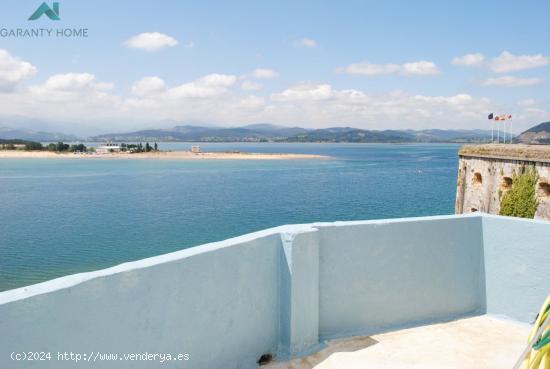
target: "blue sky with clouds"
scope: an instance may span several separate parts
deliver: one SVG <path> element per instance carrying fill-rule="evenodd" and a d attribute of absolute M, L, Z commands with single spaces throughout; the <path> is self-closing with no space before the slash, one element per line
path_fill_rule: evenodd
<path fill-rule="evenodd" d="M 126 129 L 169 125 L 173 122 L 233 125 L 262 122 L 310 127 L 347 126 L 374 129 L 399 128 L 483 128 L 487 112 L 514 114 L 517 130 L 550 118 L 550 17 L 550 3 L 546 1 L 337 1 L 254 1 L 91 1 L 59 0 L 61 21 L 52 21 L 44 16 L 35 22 L 26 20 L 42 1 L 5 0 L 0 18 L 0 31 L 21 28 L 88 28 L 88 38 L 28 38 L 0 37 L 0 115 L 9 122 L 11 116 L 25 117 L 58 123 L 61 128 L 74 132 L 94 133 L 108 129 Z"/>

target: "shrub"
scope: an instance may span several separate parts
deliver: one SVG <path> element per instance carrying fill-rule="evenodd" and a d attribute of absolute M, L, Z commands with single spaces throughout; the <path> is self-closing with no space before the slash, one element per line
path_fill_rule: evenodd
<path fill-rule="evenodd" d="M 538 175 L 534 167 L 532 166 L 527 168 L 522 174 L 513 173 L 512 187 L 502 196 L 500 206 L 500 215 L 528 218 L 534 218 L 538 205 L 538 201 L 536 197 L 536 184 L 538 179 Z"/>
<path fill-rule="evenodd" d="M 37 142 L 35 142 L 31 141 L 31 142 L 26 143 L 25 148 L 25 150 L 43 150 L 44 148 L 41 143 Z"/>

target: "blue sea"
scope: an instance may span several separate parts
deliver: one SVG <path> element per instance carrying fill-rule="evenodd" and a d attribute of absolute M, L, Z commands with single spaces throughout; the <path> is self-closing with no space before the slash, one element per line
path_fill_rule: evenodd
<path fill-rule="evenodd" d="M 227 151 L 307 153 L 329 155 L 332 160 L 281 160 L 269 161 L 243 160 L 189 161 L 167 160 L 128 160 L 0 159 L 0 290 L 12 289 L 65 275 L 108 267 L 124 262 L 161 254 L 278 225 L 320 221 L 357 220 L 447 214 L 453 213 L 455 200 L 458 144 L 215 144 L 201 144 L 203 151 Z M 192 144 L 160 144 L 161 149 L 188 150 Z"/>

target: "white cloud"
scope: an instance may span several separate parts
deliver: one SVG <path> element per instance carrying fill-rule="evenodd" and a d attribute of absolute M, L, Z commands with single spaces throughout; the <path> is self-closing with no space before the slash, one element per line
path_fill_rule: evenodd
<path fill-rule="evenodd" d="M 268 119 L 268 121 L 297 122 L 314 122 L 318 126 L 347 125 L 370 129 L 409 128 L 413 129 L 430 127 L 447 128 L 469 128 L 478 127 L 483 118 L 486 111 L 492 109 L 492 103 L 486 98 L 475 98 L 467 94 L 459 94 L 448 96 L 436 96 L 414 95 L 399 91 L 384 95 L 370 95 L 361 90 L 349 89 L 337 90 L 328 84 L 302 83 L 271 95 L 271 103 L 270 112 L 274 117 L 277 112 L 277 119 Z"/>
<path fill-rule="evenodd" d="M 44 84 L 31 86 L 27 89 L 7 94 L 0 102 L 0 110 L 5 114 L 30 116 L 35 114 L 42 119 L 76 122 L 80 125 L 89 122 L 107 121 L 102 127 L 98 122 L 94 132 L 130 129 L 135 129 L 137 122 L 149 123 L 163 120 L 194 121 L 205 121 L 221 124 L 250 123 L 265 121 L 281 124 L 295 123 L 307 127 L 325 127 L 339 125 L 346 125 L 369 129 L 437 127 L 441 128 L 476 127 L 487 111 L 493 109 L 489 100 L 482 98 L 477 99 L 467 94 L 459 94 L 448 96 L 430 96 L 409 94 L 399 91 L 384 95 L 370 95 L 359 89 L 336 89 L 327 83 L 304 82 L 287 88 L 266 97 L 243 94 L 241 88 L 233 89 L 237 81 L 237 76 L 222 74 L 212 74 L 175 86 L 168 86 L 160 77 L 144 77 L 133 84 L 131 97 L 118 96 L 103 89 L 105 83 L 97 81 L 95 75 L 84 73 L 51 76 Z"/>
<path fill-rule="evenodd" d="M 178 41 L 174 38 L 165 34 L 157 32 L 150 33 L 142 33 L 132 37 L 126 41 L 125 41 L 123 45 L 128 48 L 141 49 L 150 52 L 157 51 L 163 48 L 168 47 L 173 47 L 177 45 Z"/>
<path fill-rule="evenodd" d="M 460 57 L 456 57 L 451 61 L 454 65 L 470 67 L 471 66 L 480 66 L 484 64 L 485 58 L 483 54 L 479 53 L 470 53 L 472 54 L 467 54 Z"/>
<path fill-rule="evenodd" d="M 262 88 L 262 85 L 258 83 L 252 81 L 248 81 L 246 80 L 241 83 L 241 89 L 246 90 L 258 90 Z"/>
<path fill-rule="evenodd" d="M 534 102 L 538 105 L 525 105 L 523 107 L 520 103 L 521 109 L 516 111 L 518 112 L 513 116 L 514 120 L 514 127 L 518 127 L 514 131 L 520 132 L 523 130 L 530 128 L 536 124 L 547 120 L 550 115 L 550 111 L 547 106 L 542 104 L 539 107 L 537 102 Z M 518 125 L 516 125 L 516 122 L 523 122 Z"/>
<path fill-rule="evenodd" d="M 132 87 L 132 94 L 138 98 L 131 100 L 134 104 L 142 98 L 149 103 L 153 100 L 170 100 L 193 99 L 206 99 L 218 97 L 227 93 L 230 87 L 234 85 L 237 80 L 237 76 L 222 74 L 209 74 L 196 80 L 172 87 L 168 88 L 164 80 L 158 77 L 146 77 L 134 83 Z"/>
<path fill-rule="evenodd" d="M 211 97 L 218 95 L 226 89 L 221 89 L 209 88 L 209 87 L 197 82 L 190 82 L 167 90 L 166 96 L 167 96 L 173 99 L 196 98 L 198 99 Z"/>
<path fill-rule="evenodd" d="M 420 61 L 418 62 L 406 63 L 402 66 L 404 74 L 415 75 L 434 75 L 440 73 L 435 63 L 428 61 Z"/>
<path fill-rule="evenodd" d="M 529 55 L 515 55 L 507 51 L 503 51 L 501 54 L 491 59 L 490 61 L 486 61 L 484 55 L 480 53 L 467 54 L 459 57 L 455 57 L 451 62 L 455 65 L 470 67 L 475 66 L 487 66 L 492 72 L 499 73 L 506 73 L 537 68 L 550 64 L 550 57 L 541 54 Z"/>
<path fill-rule="evenodd" d="M 272 95 L 272 100 L 281 102 L 296 101 L 294 102 L 303 101 L 319 101 L 332 99 L 336 97 L 336 93 L 329 84 L 323 84 L 301 83 L 283 91 Z"/>
<path fill-rule="evenodd" d="M 482 86 L 493 86 L 512 87 L 533 86 L 541 83 L 544 81 L 540 78 L 523 78 L 512 76 L 503 76 L 495 78 L 489 78 L 482 82 Z"/>
<path fill-rule="evenodd" d="M 65 74 L 60 74 L 54 75 L 47 79 L 45 83 L 40 87 L 46 90 L 53 91 L 73 91 L 82 89 L 91 85 L 95 79 L 94 75 L 87 73 L 69 73 Z"/>
<path fill-rule="evenodd" d="M 233 88 L 238 80 L 235 75 L 219 74 L 214 73 L 204 76 L 195 80 L 171 87 L 166 87 L 141 97 L 137 95 L 124 101 L 122 115 L 133 115 L 154 121 L 163 120 L 184 120 L 218 122 L 227 122 L 233 119 L 240 122 L 251 122 L 256 121 L 256 114 L 260 114 L 265 104 L 265 98 L 252 95 L 242 97 L 242 90 Z M 154 85 L 161 86 L 160 81 L 156 81 Z M 141 85 L 139 80 L 134 86 Z"/>
<path fill-rule="evenodd" d="M 255 96 L 247 96 L 239 101 L 239 105 L 244 109 L 251 110 L 261 110 L 264 108 L 265 104 L 265 99 L 261 97 Z"/>
<path fill-rule="evenodd" d="M 122 97 L 111 94 L 113 84 L 100 81 L 91 73 L 68 73 L 53 75 L 42 83 L 15 90 L 13 92 L 4 94 L 0 100 L 0 110 L 5 115 L 14 115 L 39 119 L 40 121 L 49 120 L 55 125 L 68 132 L 79 132 L 89 128 L 94 129 L 98 122 L 104 119 L 110 122 L 104 129 L 110 129 L 113 125 L 113 119 L 121 119 L 117 112 L 121 110 Z M 41 125 L 31 128 L 39 130 L 44 129 Z"/>
<path fill-rule="evenodd" d="M 328 83 L 302 82 L 266 96 L 258 96 L 242 89 L 246 80 L 240 80 L 234 75 L 215 73 L 172 86 L 156 76 L 145 77 L 135 82 L 128 97 L 107 89 L 113 85 L 99 80 L 91 73 L 66 73 L 52 76 L 42 83 L 4 93 L 0 101 L 0 110 L 3 115 L 19 115 L 64 123 L 76 132 L 82 127 L 88 127 L 88 132 L 99 133 L 108 131 L 137 129 L 163 120 L 209 122 L 221 125 L 254 123 L 262 121 L 285 125 L 291 123 L 306 127 L 352 126 L 365 129 L 478 128 L 485 120 L 487 112 L 514 109 L 521 118 L 515 119 L 518 129 L 522 124 L 527 125 L 542 117 L 545 112 L 527 103 L 522 108 L 516 104 L 509 106 L 495 103 L 486 98 L 463 93 L 435 96 L 408 93 L 400 91 L 379 95 L 356 89 L 336 89 Z"/>
<path fill-rule="evenodd" d="M 487 98 L 475 98 L 468 94 L 458 94 L 447 96 L 431 96 L 410 94 L 400 91 L 385 95 L 370 95 L 359 89 L 336 89 L 328 83 L 305 82 L 294 85 L 265 97 L 252 95 L 242 96 L 242 91 L 231 89 L 226 85 L 224 92 L 217 94 L 179 94 L 175 96 L 170 91 L 180 90 L 185 85 L 185 90 L 192 91 L 206 79 L 204 77 L 144 98 L 127 99 L 124 104 L 124 112 L 143 118 L 182 120 L 197 120 L 215 122 L 221 125 L 238 122 L 243 124 L 264 121 L 282 124 L 295 123 L 307 127 L 325 127 L 339 125 L 346 125 L 371 129 L 398 128 L 424 128 L 428 127 L 449 128 L 477 128 L 488 110 L 494 109 L 493 105 Z"/>
<path fill-rule="evenodd" d="M 37 68 L 29 63 L 12 56 L 7 50 L 0 49 L 0 91 L 10 91 L 19 83 L 26 78 L 32 76 L 37 72 Z"/>
<path fill-rule="evenodd" d="M 296 42 L 296 45 L 301 47 L 310 48 L 314 48 L 317 46 L 317 42 L 314 40 L 310 38 L 304 37 Z"/>
<path fill-rule="evenodd" d="M 531 107 L 537 105 L 537 100 L 530 98 L 529 99 L 525 99 L 518 102 L 518 105 L 524 107 Z"/>
<path fill-rule="evenodd" d="M 531 55 L 514 55 L 507 51 L 503 51 L 500 55 L 492 59 L 489 66 L 492 71 L 498 73 L 504 73 L 541 67 L 550 64 L 550 57 L 541 54 Z"/>
<path fill-rule="evenodd" d="M 280 75 L 277 72 L 271 69 L 265 68 L 259 68 L 254 70 L 252 74 L 254 78 L 261 79 L 271 79 L 276 78 Z"/>
<path fill-rule="evenodd" d="M 67 73 L 65 74 L 57 74 L 50 77 L 42 84 L 30 86 L 28 89 L 32 94 L 41 95 L 48 99 L 50 98 L 54 99 L 62 97 L 71 97 L 80 96 L 83 94 L 91 92 L 94 93 L 101 93 L 114 87 L 113 83 L 97 82 L 94 74 L 86 73 Z"/>
<path fill-rule="evenodd" d="M 138 81 L 133 84 L 132 89 L 132 94 L 139 96 L 147 96 L 153 94 L 157 94 L 164 91 L 166 89 L 165 82 L 161 78 L 154 76 L 150 77 L 145 77 Z"/>
<path fill-rule="evenodd" d="M 346 67 L 338 68 L 337 71 L 347 73 L 349 74 L 366 75 L 370 76 L 375 75 L 380 75 L 397 73 L 401 70 L 401 66 L 397 64 L 373 64 L 367 61 L 366 61 L 354 64 L 351 64 Z"/>
<path fill-rule="evenodd" d="M 213 87 L 230 87 L 235 83 L 237 78 L 233 75 L 213 73 L 205 76 L 197 80 L 199 84 L 202 84 L 206 86 Z"/>
<path fill-rule="evenodd" d="M 388 64 L 374 64 L 367 61 L 365 61 L 358 63 L 349 65 L 345 67 L 339 67 L 336 71 L 351 74 L 372 76 L 375 75 L 397 74 L 398 73 L 406 75 L 434 75 L 440 73 L 435 63 L 428 61 L 421 61 L 406 63 L 401 65 L 392 63 Z"/>

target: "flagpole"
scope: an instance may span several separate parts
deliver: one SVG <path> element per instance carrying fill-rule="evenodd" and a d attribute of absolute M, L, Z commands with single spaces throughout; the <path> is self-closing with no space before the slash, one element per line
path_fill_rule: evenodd
<path fill-rule="evenodd" d="M 496 125 L 497 131 L 497 143 L 500 143 L 500 129 L 498 124 Z"/>
<path fill-rule="evenodd" d="M 506 138 L 508 137 L 508 133 L 506 131 L 506 123 L 509 123 L 505 121 L 504 122 L 504 143 L 506 143 Z"/>
<path fill-rule="evenodd" d="M 494 120 L 492 120 L 491 131 L 491 143 L 494 143 Z"/>

